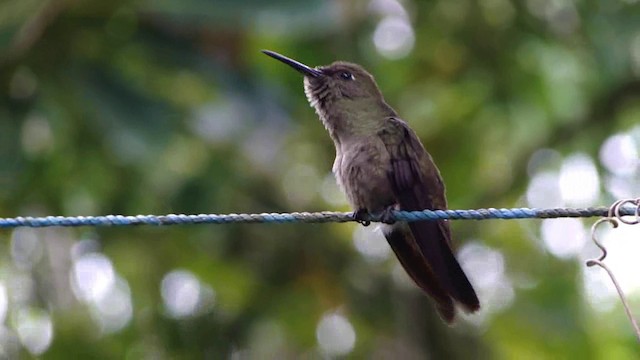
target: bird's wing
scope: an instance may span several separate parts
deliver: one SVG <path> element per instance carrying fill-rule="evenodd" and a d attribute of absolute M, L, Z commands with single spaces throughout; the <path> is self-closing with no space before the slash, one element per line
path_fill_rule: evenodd
<path fill-rule="evenodd" d="M 416 135 L 405 122 L 397 118 L 389 118 L 391 126 L 387 126 L 378 134 L 385 145 L 391 160 L 391 165 L 388 177 L 398 204 L 401 210 L 410 211 L 428 209 L 446 209 L 445 188 L 438 170 Z M 452 251 L 450 244 L 450 231 L 448 221 L 439 221 L 426 221 L 410 222 L 409 226 L 420 250 L 430 268 L 435 275 L 442 288 L 446 289 L 451 296 L 459 302 L 469 311 L 479 310 L 479 301 L 472 286 L 461 268 Z"/>

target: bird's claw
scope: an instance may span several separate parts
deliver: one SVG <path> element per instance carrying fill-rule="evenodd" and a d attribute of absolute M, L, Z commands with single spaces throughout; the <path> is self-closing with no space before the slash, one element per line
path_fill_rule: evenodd
<path fill-rule="evenodd" d="M 388 224 L 392 224 L 396 222 L 396 221 L 395 217 L 393 213 L 395 209 L 393 206 L 388 206 L 390 207 L 385 208 L 380 215 L 379 218 L 382 223 Z"/>
<path fill-rule="evenodd" d="M 395 207 L 389 206 L 382 211 L 378 214 L 373 215 L 373 218 L 377 221 L 379 221 L 385 224 L 392 224 L 396 222 L 394 214 Z M 353 215 L 354 220 L 364 226 L 370 226 L 371 222 L 372 215 L 365 209 L 360 209 L 355 211 Z"/>
<path fill-rule="evenodd" d="M 370 222 L 372 221 L 368 220 L 369 216 L 368 211 L 365 209 L 358 209 L 358 210 L 354 212 L 353 216 L 354 220 L 364 226 L 368 226 L 372 223 Z"/>

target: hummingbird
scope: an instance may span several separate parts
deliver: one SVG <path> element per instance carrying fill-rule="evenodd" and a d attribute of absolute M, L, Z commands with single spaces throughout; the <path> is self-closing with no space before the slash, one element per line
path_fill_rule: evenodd
<path fill-rule="evenodd" d="M 381 220 L 381 230 L 402 266 L 416 285 L 432 298 L 439 314 L 445 322 L 452 323 L 455 318 L 456 303 L 467 312 L 476 312 L 480 307 L 478 297 L 452 251 L 450 226 L 448 220 L 405 222 L 393 220 L 393 210 L 411 211 L 429 209 L 447 209 L 445 187 L 438 168 L 416 134 L 385 101 L 372 75 L 359 65 L 353 63 L 338 61 L 325 66 L 312 67 L 272 51 L 261 50 L 267 55 L 288 65 L 304 75 L 304 90 L 309 103 L 315 110 L 335 145 L 336 157 L 332 170 L 340 187 L 345 194 L 354 211 L 355 219 L 367 226 L 370 214 L 378 214 Z"/>

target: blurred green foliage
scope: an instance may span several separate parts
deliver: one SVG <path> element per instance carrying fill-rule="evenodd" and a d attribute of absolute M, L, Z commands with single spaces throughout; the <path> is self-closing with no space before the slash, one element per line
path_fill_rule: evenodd
<path fill-rule="evenodd" d="M 24 0 L 0 2 L 0 216 L 261 212 L 348 210 L 330 175 L 334 147 L 304 98 L 300 75 L 259 53 L 260 48 L 272 49 L 314 66 L 340 59 L 360 63 L 374 74 L 388 102 L 413 126 L 438 164 L 447 185 L 450 208 L 526 206 L 532 154 L 547 147 L 564 156 L 578 151 L 596 159 L 602 143 L 612 134 L 632 129 L 640 121 L 640 10 L 637 1 L 470 0 L 408 1 L 217 1 L 189 0 L 86 2 L 58 0 Z M 502 271 L 508 290 L 481 298 L 485 310 L 449 329 L 437 318 L 429 301 L 409 284 L 392 256 L 367 257 L 353 245 L 355 224 L 225 225 L 149 228 L 0 231 L 0 356 L 11 358 L 39 355 L 43 358 L 312 358 L 344 354 L 356 358 L 546 358 L 627 359 L 640 356 L 635 338 L 618 304 L 600 310 L 585 299 L 581 257 L 561 258 L 551 255 L 540 239 L 539 221 L 454 222 L 457 244 L 473 244 Z M 615 196 L 603 188 L 594 205 L 610 203 Z"/>

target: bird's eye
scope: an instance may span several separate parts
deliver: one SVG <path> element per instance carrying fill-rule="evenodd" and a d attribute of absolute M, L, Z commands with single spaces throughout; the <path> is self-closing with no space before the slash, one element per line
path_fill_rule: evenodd
<path fill-rule="evenodd" d="M 345 80 L 355 80 L 354 76 L 349 72 L 348 71 L 344 71 L 340 73 L 340 77 Z"/>

